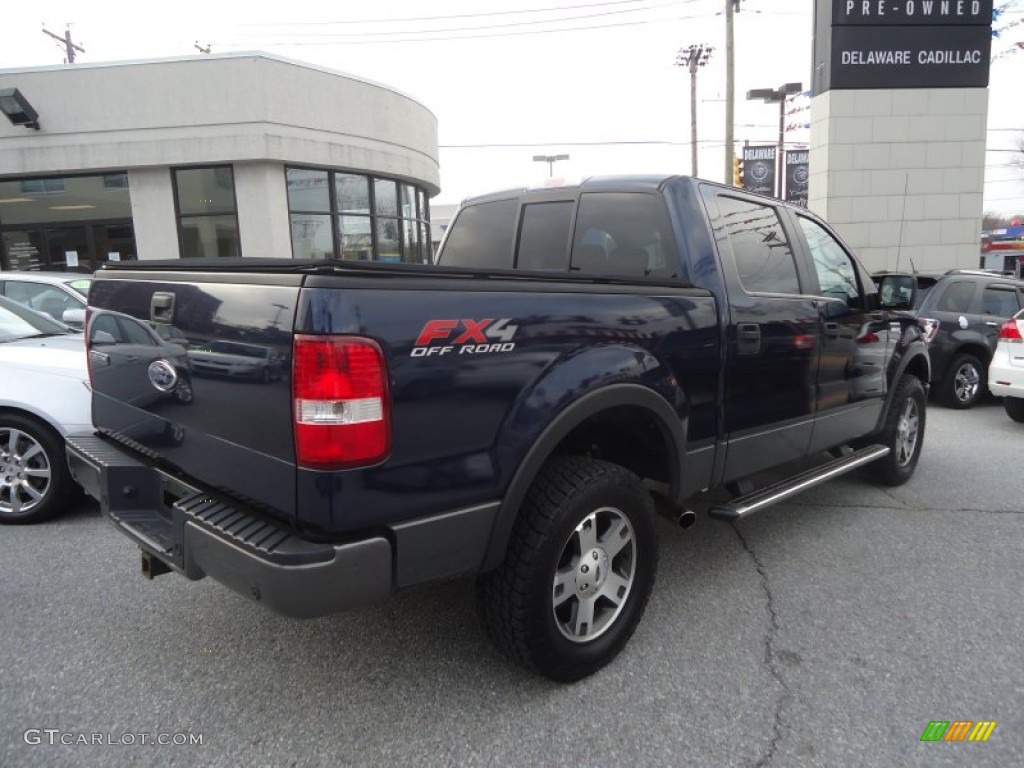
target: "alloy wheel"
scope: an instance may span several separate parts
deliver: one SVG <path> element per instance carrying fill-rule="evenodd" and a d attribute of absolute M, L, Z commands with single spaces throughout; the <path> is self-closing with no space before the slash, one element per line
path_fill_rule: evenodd
<path fill-rule="evenodd" d="M 636 540 L 632 525 L 621 510 L 611 507 L 602 507 L 587 515 L 573 531 L 563 547 L 552 584 L 552 609 L 558 629 L 565 638 L 573 642 L 588 642 L 598 637 L 611 627 L 627 602 L 636 573 Z"/>
<path fill-rule="evenodd" d="M 963 364 L 957 369 L 954 380 L 954 389 L 956 398 L 962 403 L 966 403 L 972 400 L 976 395 L 980 386 L 981 376 L 980 372 L 974 364 L 968 362 Z"/>
<path fill-rule="evenodd" d="M 909 464 L 913 457 L 917 445 L 919 430 L 919 416 L 917 403 L 913 398 L 908 398 L 904 405 L 898 421 L 896 435 L 896 464 L 902 467 Z"/>
<path fill-rule="evenodd" d="M 13 428 L 0 428 L 0 514 L 20 515 L 29 512 L 42 502 L 50 488 L 52 480 L 52 473 L 49 459 L 41 443 L 29 433 Z"/>

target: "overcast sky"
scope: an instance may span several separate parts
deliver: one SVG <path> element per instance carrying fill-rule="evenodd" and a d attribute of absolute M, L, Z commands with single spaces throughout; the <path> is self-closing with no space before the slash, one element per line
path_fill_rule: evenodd
<path fill-rule="evenodd" d="M 19 2 L 7 0 L 0 29 L 0 69 L 63 63 L 60 44 L 42 33 L 43 25 L 61 35 L 69 23 L 74 40 L 84 48 L 79 63 L 193 55 L 196 42 L 220 52 L 261 50 L 364 77 L 397 88 L 424 103 L 438 117 L 442 190 L 434 203 L 454 203 L 467 196 L 506 187 L 543 184 L 548 166 L 531 160 L 534 154 L 570 154 L 570 160 L 557 163 L 554 174 L 570 181 L 595 174 L 645 172 L 690 173 L 689 74 L 674 64 L 680 47 L 703 43 L 716 48 L 698 78 L 699 175 L 721 181 L 724 172 L 725 0 L 464 0 L 270 3 L 264 4 L 179 0 L 154 12 L 152 4 L 117 0 Z M 778 133 L 778 107 L 745 100 L 745 91 L 799 81 L 808 87 L 812 46 L 812 0 L 745 0 L 736 19 L 736 140 L 775 144 Z M 1024 131 L 1020 83 L 1024 81 L 1024 51 L 998 57 L 991 71 L 986 211 L 1024 213 L 1023 174 L 1007 167 L 1015 141 Z M 993 54 L 1001 54 L 1024 37 L 1024 24 L 994 40 Z M 1024 18 L 1024 0 L 996 0 L 996 6 L 1010 6 L 999 27 Z M 807 143 L 807 129 L 787 131 L 787 143 Z M 809 109 L 787 116 L 787 124 L 809 123 Z M 799 99 L 792 107 L 809 106 L 809 99 Z"/>

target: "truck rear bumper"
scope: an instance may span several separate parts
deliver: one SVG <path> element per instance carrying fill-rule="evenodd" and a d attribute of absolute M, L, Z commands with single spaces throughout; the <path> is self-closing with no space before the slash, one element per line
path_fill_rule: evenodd
<path fill-rule="evenodd" d="M 300 538 L 289 528 L 214 499 L 177 478 L 138 461 L 105 440 L 92 436 L 68 438 L 67 451 L 69 466 L 76 481 L 100 503 L 103 515 L 147 554 L 192 580 L 210 577 L 277 612 L 299 618 L 314 617 L 385 600 L 393 592 L 392 544 L 386 537 L 376 536 L 341 544 L 315 542 Z"/>

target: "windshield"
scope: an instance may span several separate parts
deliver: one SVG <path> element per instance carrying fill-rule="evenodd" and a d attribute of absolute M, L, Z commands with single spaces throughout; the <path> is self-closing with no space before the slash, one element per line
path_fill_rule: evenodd
<path fill-rule="evenodd" d="M 72 280 L 66 281 L 66 284 L 82 296 L 83 298 L 87 298 L 89 290 L 92 280 L 88 278 L 78 278 Z"/>
<path fill-rule="evenodd" d="M 66 326 L 4 297 L 0 297 L 0 343 L 46 335 L 66 335 L 71 332 Z"/>

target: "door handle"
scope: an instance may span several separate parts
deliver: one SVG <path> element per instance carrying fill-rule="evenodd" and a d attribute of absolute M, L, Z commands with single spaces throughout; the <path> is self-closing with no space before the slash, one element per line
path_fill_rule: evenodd
<path fill-rule="evenodd" d="M 840 327 L 838 323 L 834 322 L 825 322 L 823 327 L 826 336 L 834 337 L 838 337 L 840 332 Z"/>
<path fill-rule="evenodd" d="M 996 322 L 992 321 L 987 321 L 986 320 L 985 325 L 991 327 L 996 328 L 1000 327 L 1000 324 Z"/>
<path fill-rule="evenodd" d="M 761 347 L 761 333 L 760 326 L 755 323 L 741 323 L 737 325 L 737 353 L 740 355 L 754 355 L 759 354 Z"/>

